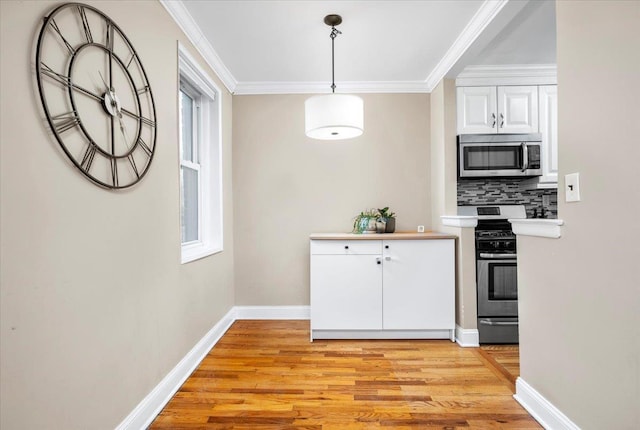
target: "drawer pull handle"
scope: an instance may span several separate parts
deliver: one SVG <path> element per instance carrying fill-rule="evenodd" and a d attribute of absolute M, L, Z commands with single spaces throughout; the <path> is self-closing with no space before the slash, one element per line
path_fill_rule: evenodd
<path fill-rule="evenodd" d="M 493 321 L 489 319 L 482 319 L 481 321 L 480 319 L 480 324 L 484 325 L 495 326 L 516 326 L 518 325 L 518 321 Z"/>
<path fill-rule="evenodd" d="M 385 249 L 389 249 L 389 245 L 385 245 Z"/>
<path fill-rule="evenodd" d="M 380 258 L 376 258 L 376 262 L 379 266 L 381 263 L 381 259 Z"/>
<path fill-rule="evenodd" d="M 349 248 L 348 244 L 347 246 L 346 244 L 344 248 L 346 249 L 344 250 L 346 250 L 350 249 Z"/>

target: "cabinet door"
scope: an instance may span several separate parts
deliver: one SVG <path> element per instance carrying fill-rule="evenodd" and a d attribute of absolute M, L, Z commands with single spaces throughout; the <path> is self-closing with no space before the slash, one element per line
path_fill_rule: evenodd
<path fill-rule="evenodd" d="M 536 133 L 539 131 L 538 122 L 538 90 L 537 86 L 506 86 L 497 88 L 498 100 L 498 133 Z"/>
<path fill-rule="evenodd" d="M 558 103 L 557 94 L 557 86 L 539 86 L 539 95 L 540 131 L 542 135 L 542 175 L 540 182 L 557 182 L 558 168 L 558 155 L 557 112 Z"/>
<path fill-rule="evenodd" d="M 457 124 L 458 134 L 491 133 L 497 133 L 496 87 L 490 86 L 488 87 L 457 87 Z"/>
<path fill-rule="evenodd" d="M 311 285 L 311 330 L 382 330 L 382 265 L 378 264 L 381 255 L 311 255 L 310 281 Z"/>
<path fill-rule="evenodd" d="M 383 242 L 383 328 L 400 330 L 417 329 L 451 329 L 455 328 L 454 239 L 446 240 L 396 240 Z"/>

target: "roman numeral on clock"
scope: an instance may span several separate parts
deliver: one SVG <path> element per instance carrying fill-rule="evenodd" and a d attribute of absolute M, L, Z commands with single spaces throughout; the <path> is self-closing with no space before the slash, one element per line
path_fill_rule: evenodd
<path fill-rule="evenodd" d="M 111 157 L 111 165 L 112 183 L 114 187 L 118 187 L 118 173 L 117 162 L 117 158 L 113 157 L 112 159 Z"/>
<path fill-rule="evenodd" d="M 68 50 L 71 55 L 75 54 L 75 50 L 71 44 L 66 40 L 58 26 L 56 22 L 53 18 L 51 18 L 50 23 L 51 28 L 56 32 Z"/>
<path fill-rule="evenodd" d="M 84 171 L 88 172 L 90 169 L 94 159 L 97 149 L 95 145 L 91 143 L 90 142 L 86 149 L 81 163 L 81 167 Z"/>
<path fill-rule="evenodd" d="M 81 19 L 85 37 L 87 41 L 87 43 L 93 43 L 93 39 L 90 28 L 87 18 L 85 10 L 85 8 L 79 5 L 78 4 L 77 9 Z"/>
<path fill-rule="evenodd" d="M 63 133 L 79 125 L 80 121 L 75 111 L 71 111 L 58 115 L 50 117 L 53 123 L 53 127 L 56 133 L 59 134 Z"/>
<path fill-rule="evenodd" d="M 152 151 L 151 149 L 142 138 L 139 138 L 137 143 L 147 155 L 147 156 L 151 157 L 152 153 Z"/>
<path fill-rule="evenodd" d="M 140 177 L 139 172 L 134 159 L 133 154 L 129 154 L 127 157 L 128 160 L 137 178 L 139 178 Z"/>

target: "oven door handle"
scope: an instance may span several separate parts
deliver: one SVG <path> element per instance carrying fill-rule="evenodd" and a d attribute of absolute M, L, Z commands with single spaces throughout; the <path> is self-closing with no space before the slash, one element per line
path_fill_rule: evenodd
<path fill-rule="evenodd" d="M 516 254 L 503 254 L 485 253 L 481 253 L 479 254 L 480 258 L 491 259 L 516 259 Z"/>
<path fill-rule="evenodd" d="M 479 321 L 481 325 L 498 326 L 516 326 L 518 325 L 518 321 L 492 321 L 487 319 L 483 319 Z"/>

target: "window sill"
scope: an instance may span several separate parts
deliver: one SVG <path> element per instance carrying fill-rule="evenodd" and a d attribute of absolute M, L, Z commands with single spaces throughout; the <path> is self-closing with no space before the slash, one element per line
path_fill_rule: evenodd
<path fill-rule="evenodd" d="M 508 221 L 511 223 L 514 234 L 519 235 L 552 238 L 557 238 L 561 237 L 561 227 L 564 223 L 564 221 L 559 219 L 509 219 Z"/>
<path fill-rule="evenodd" d="M 185 264 L 194 261 L 219 253 L 223 251 L 222 247 L 207 246 L 201 245 L 190 245 L 182 247 L 181 255 L 181 264 Z"/>

